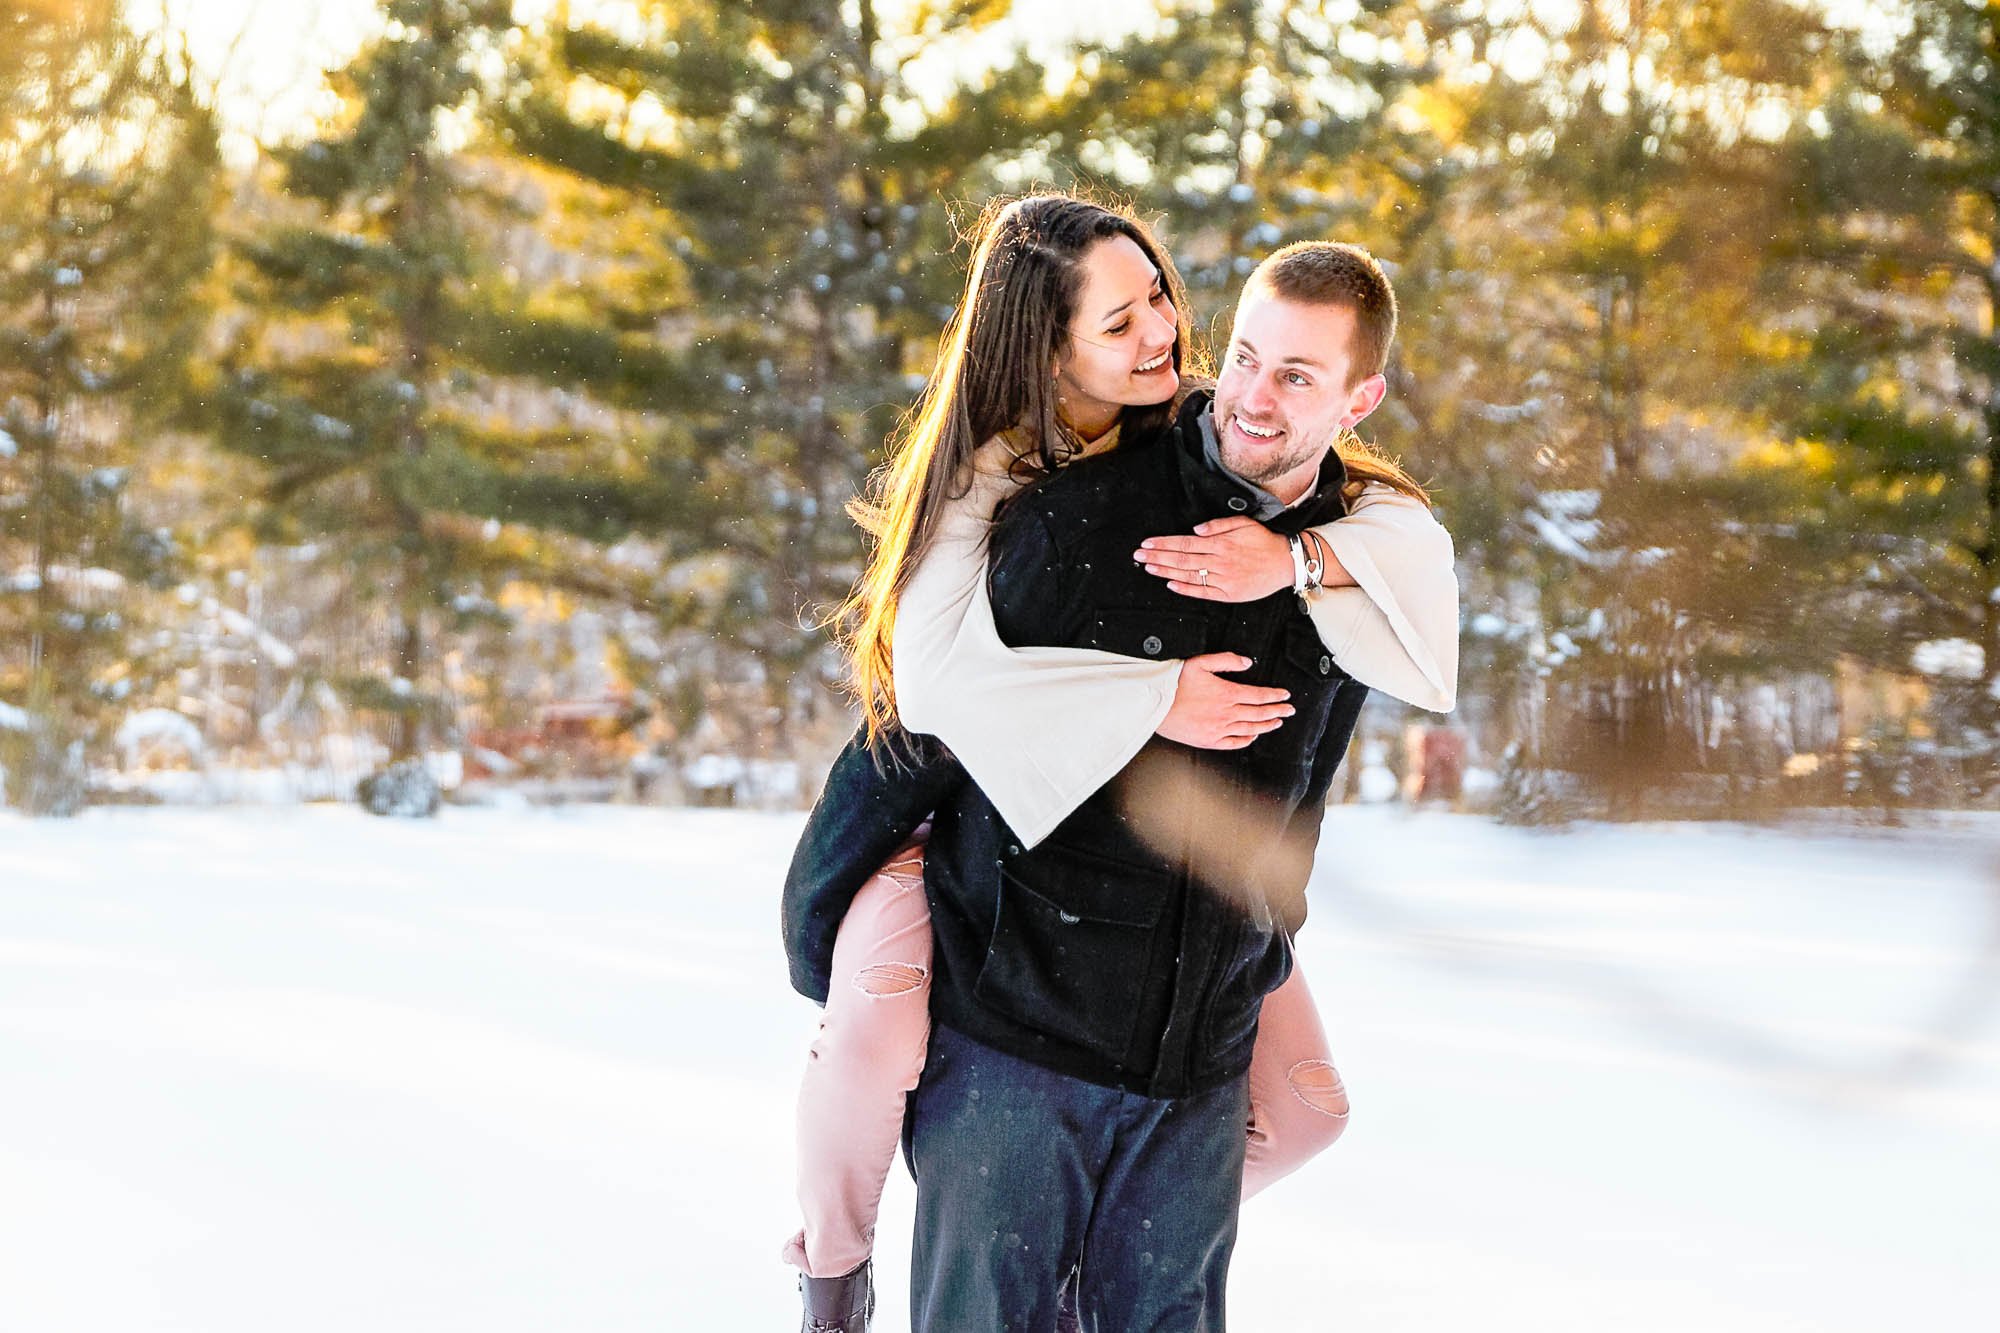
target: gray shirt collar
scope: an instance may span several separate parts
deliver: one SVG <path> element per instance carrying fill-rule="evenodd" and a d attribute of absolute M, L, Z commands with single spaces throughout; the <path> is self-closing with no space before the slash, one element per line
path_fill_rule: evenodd
<path fill-rule="evenodd" d="M 1202 411 L 1198 419 L 1206 462 L 1214 470 L 1233 478 L 1252 493 L 1250 516 L 1265 523 L 1291 508 L 1273 494 L 1233 472 L 1222 463 L 1212 405 Z M 1312 497 L 1317 487 L 1317 475 L 1314 480 L 1295 503 L 1303 503 Z"/>

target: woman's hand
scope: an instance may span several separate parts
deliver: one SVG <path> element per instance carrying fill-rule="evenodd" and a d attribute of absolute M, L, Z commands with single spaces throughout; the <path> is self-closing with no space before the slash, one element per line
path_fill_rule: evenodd
<path fill-rule="evenodd" d="M 1252 660 L 1234 653 L 1212 653 L 1184 660 L 1173 703 L 1156 732 L 1162 737 L 1197 748 L 1219 750 L 1241 749 L 1262 734 L 1275 729 L 1296 710 L 1287 702 L 1290 694 L 1284 689 L 1252 686 L 1222 679 L 1218 673 L 1242 671 L 1253 665 Z"/>
<path fill-rule="evenodd" d="M 1233 603 L 1253 601 L 1293 587 L 1293 567 L 1287 540 L 1249 517 L 1230 516 L 1199 524 L 1191 537 L 1157 537 L 1144 540 L 1134 557 L 1148 572 L 1167 580 L 1171 590 L 1184 596 Z"/>

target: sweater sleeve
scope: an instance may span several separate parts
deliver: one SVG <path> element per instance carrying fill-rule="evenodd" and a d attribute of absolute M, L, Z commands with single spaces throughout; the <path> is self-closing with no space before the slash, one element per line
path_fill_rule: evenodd
<path fill-rule="evenodd" d="M 911 731 L 935 735 L 948 747 L 1025 845 L 1035 845 L 1126 765 L 1151 737 L 1173 703 L 1181 662 L 1151 661 L 1086 649 L 1007 646 L 996 631 L 987 583 L 991 515 L 1018 486 L 985 451 L 968 494 L 946 507 L 936 538 L 914 571 L 900 601 L 894 631 L 892 661 L 899 719 Z"/>
<path fill-rule="evenodd" d="M 1330 653 L 1351 676 L 1367 685 L 1433 712 L 1450 712 L 1455 705 L 1458 652 L 1458 590 L 1451 537 L 1425 505 L 1386 486 L 1371 483 L 1346 517 L 1315 528 L 1358 586 L 1325 589 L 1309 597 L 1310 614 Z"/>

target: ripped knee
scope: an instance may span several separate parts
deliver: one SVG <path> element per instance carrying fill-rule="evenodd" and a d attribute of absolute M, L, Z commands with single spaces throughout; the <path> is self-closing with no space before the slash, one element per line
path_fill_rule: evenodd
<path fill-rule="evenodd" d="M 924 848 L 919 845 L 905 850 L 880 867 L 877 874 L 906 890 L 921 890 L 923 886 Z"/>
<path fill-rule="evenodd" d="M 1294 1094 L 1309 1107 L 1332 1118 L 1343 1120 L 1349 1115 L 1349 1102 L 1337 1069 L 1327 1061 L 1314 1059 L 1300 1062 L 1288 1071 L 1288 1082 Z"/>
<path fill-rule="evenodd" d="M 919 992 L 928 986 L 930 975 L 928 968 L 906 963 L 878 963 L 861 969 L 855 975 L 854 984 L 863 994 L 876 999 L 896 998 Z"/>

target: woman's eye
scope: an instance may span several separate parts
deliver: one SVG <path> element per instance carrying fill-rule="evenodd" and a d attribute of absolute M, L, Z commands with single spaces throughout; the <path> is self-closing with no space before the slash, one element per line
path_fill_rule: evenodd
<path fill-rule="evenodd" d="M 1122 321 L 1106 330 L 1107 334 L 1114 336 L 1121 335 L 1129 329 L 1130 325 L 1129 321 Z"/>

